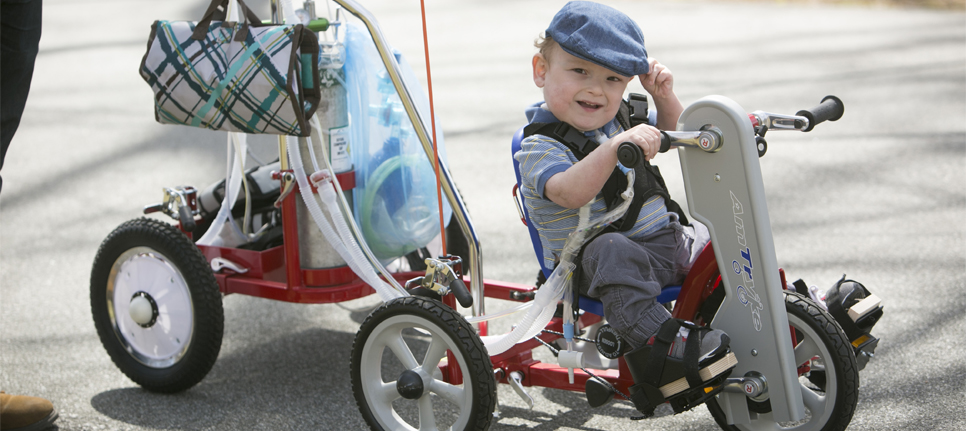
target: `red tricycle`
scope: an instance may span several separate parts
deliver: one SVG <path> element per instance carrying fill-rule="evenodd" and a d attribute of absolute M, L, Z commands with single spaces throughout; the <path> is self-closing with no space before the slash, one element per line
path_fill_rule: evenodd
<path fill-rule="evenodd" d="M 810 131 L 816 124 L 843 116 L 843 102 L 830 95 L 814 108 L 789 115 L 745 111 L 727 97 L 709 96 L 689 106 L 679 119 L 677 130 L 664 132 L 663 152 L 675 147 L 680 157 L 690 215 L 707 238 L 693 249 L 691 269 L 682 285 L 665 287 L 659 298 L 675 317 L 725 331 L 731 338 L 728 354 L 698 372 L 706 383 L 694 386 L 685 378 L 654 383 L 648 391 L 630 375 L 620 340 L 605 322 L 600 301 L 574 295 L 571 280 L 576 252 L 601 229 L 624 213 L 631 201 L 634 170 L 629 169 L 625 201 L 596 220 L 584 215 L 555 270 L 543 272 L 538 287 L 484 279 L 480 245 L 466 207 L 430 136 L 429 118 L 404 60 L 390 49 L 373 16 L 353 0 L 335 0 L 340 7 L 333 21 L 316 19 L 311 0 L 298 13 L 309 29 L 343 31 L 342 41 L 322 42 L 320 59 L 327 109 L 317 111 L 309 138 L 279 137 L 279 161 L 243 171 L 244 139 L 232 134 L 228 157 L 236 165 L 225 180 L 201 191 L 192 187 L 165 188 L 163 203 L 146 207 L 144 213 L 163 212 L 177 221 L 175 225 L 144 217 L 122 224 L 104 240 L 95 258 L 91 278 L 91 308 L 99 337 L 118 369 L 147 390 L 169 393 L 187 390 L 207 376 L 219 353 L 223 330 L 222 295 L 242 294 L 296 303 L 338 303 L 377 293 L 384 301 L 361 325 L 351 350 L 351 386 L 362 416 L 372 429 L 487 429 L 495 421 L 496 385 L 504 382 L 533 407 L 525 388 L 537 386 L 585 393 L 591 409 L 615 400 L 631 401 L 646 418 L 659 406 L 677 413 L 705 404 L 723 429 L 765 429 L 842 430 L 849 424 L 858 401 L 859 374 L 879 343 L 870 331 L 882 315 L 881 301 L 858 282 L 843 279 L 826 291 L 787 279 L 777 262 L 758 159 L 767 151 L 766 131 Z M 396 150 L 352 151 L 372 160 L 336 167 L 346 140 L 347 110 L 362 129 L 379 123 L 399 147 L 404 139 L 418 144 L 423 168 L 438 163 L 436 178 L 449 207 L 432 210 L 392 200 L 418 183 L 422 168 L 404 171 L 413 158 Z M 363 66 L 351 64 L 360 33 L 381 70 L 373 73 L 376 91 L 360 103 L 344 102 Z M 446 212 L 452 214 L 438 258 L 428 251 L 426 237 L 407 242 L 406 233 L 424 228 L 427 213 L 437 233 Z M 489 334 L 488 319 L 517 318 L 508 334 Z M 620 163 L 631 168 L 643 158 L 629 145 L 620 149 Z M 514 188 L 514 197 L 539 255 L 540 243 Z M 512 306 L 487 314 L 484 300 L 508 301 Z M 532 351 L 548 347 L 558 363 L 536 360 Z M 513 139 L 512 151 L 519 149 L 520 134 Z M 291 13 L 273 2 L 273 12 Z M 413 213 L 421 214 L 420 223 L 410 223 Z M 394 223 L 413 229 L 391 230 Z"/>

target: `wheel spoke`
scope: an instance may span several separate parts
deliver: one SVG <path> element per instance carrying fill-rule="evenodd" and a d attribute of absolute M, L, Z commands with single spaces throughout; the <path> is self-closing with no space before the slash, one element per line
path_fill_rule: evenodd
<path fill-rule="evenodd" d="M 427 393 L 418 400 L 419 416 L 419 431 L 435 431 L 437 427 L 431 398 Z"/>
<path fill-rule="evenodd" d="M 755 430 L 757 431 L 768 430 L 772 430 L 779 431 L 783 428 L 775 420 L 772 412 L 768 412 L 759 414 L 757 419 L 753 419 L 753 423 L 755 424 Z"/>
<path fill-rule="evenodd" d="M 438 380 L 433 380 L 431 388 L 431 392 L 436 394 L 446 400 L 458 407 L 462 408 L 464 402 L 465 392 L 463 387 L 457 386 Z"/>
<path fill-rule="evenodd" d="M 382 403 L 382 408 L 391 409 L 391 403 L 400 397 L 400 396 L 396 388 L 396 382 L 388 382 L 388 383 L 379 381 L 374 384 L 374 393 L 373 400 Z"/>
<path fill-rule="evenodd" d="M 796 365 L 800 366 L 820 354 L 819 346 L 816 343 L 811 337 L 805 337 L 794 349 Z"/>
<path fill-rule="evenodd" d="M 826 397 L 814 391 L 803 385 L 801 388 L 802 395 L 805 406 L 811 411 L 814 418 L 822 415 L 826 408 L 825 401 L 826 403 Z"/>
<path fill-rule="evenodd" d="M 423 369 L 430 373 L 434 369 L 435 369 L 445 355 L 447 350 L 446 343 L 441 338 L 433 337 L 430 345 L 427 351 L 422 364 Z"/>
<path fill-rule="evenodd" d="M 418 364 L 411 350 L 405 341 L 400 331 L 395 333 L 384 335 L 385 343 L 404 367 L 408 369 L 415 369 L 418 365 Z"/>

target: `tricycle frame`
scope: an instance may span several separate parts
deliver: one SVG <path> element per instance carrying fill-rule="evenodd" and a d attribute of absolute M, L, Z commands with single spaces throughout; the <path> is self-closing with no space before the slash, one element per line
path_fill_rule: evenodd
<path fill-rule="evenodd" d="M 691 214 L 710 229 L 711 241 L 700 251 L 677 296 L 672 316 L 711 325 L 742 338 L 757 332 L 754 342 L 736 342 L 739 378 L 714 390 L 720 391 L 717 420 L 725 427 L 735 424 L 750 426 L 756 418 L 745 403 L 747 393 L 733 387 L 745 371 L 766 377 L 770 393 L 767 422 L 799 421 L 805 417 L 805 407 L 799 388 L 799 376 L 810 369 L 794 356 L 795 331 L 789 336 L 783 290 L 789 285 L 777 265 L 752 124 L 736 103 L 721 97 L 706 97 L 683 112 L 677 130 L 691 132 L 697 143 L 679 150 Z M 347 266 L 319 269 L 301 267 L 297 200 L 301 193 L 286 159 L 290 144 L 285 137 L 278 138 L 282 170 L 277 174 L 283 190 L 277 203 L 281 216 L 283 244 L 263 251 L 195 244 L 211 267 L 218 290 L 224 294 L 240 294 L 294 303 L 335 303 L 361 298 L 377 292 Z M 440 184 L 468 247 L 469 276 L 462 277 L 473 298 L 471 309 L 473 317 L 485 316 L 484 298 L 516 302 L 530 302 L 537 287 L 484 279 L 479 239 L 446 165 L 435 156 L 434 145 L 396 62 L 373 16 L 352 0 L 335 0 L 341 7 L 364 22 L 428 159 L 437 160 Z M 532 350 L 562 338 L 563 318 L 553 318 L 541 334 L 485 359 L 492 368 L 495 382 L 584 392 L 589 378 L 607 381 L 617 397 L 632 393 L 634 383 L 623 357 L 617 357 L 616 366 L 600 370 L 572 369 L 535 360 Z M 451 350 L 446 352 L 447 361 L 439 363 L 440 381 L 457 386 L 465 380 Z M 724 300 L 711 321 L 701 321 L 700 308 L 716 288 L 724 290 Z M 382 279 L 397 287 L 424 274 L 416 271 L 388 272 L 382 269 Z M 723 136 L 724 145 L 706 146 L 698 134 L 712 127 Z M 354 173 L 337 174 L 335 185 L 341 185 L 340 197 L 345 204 L 344 191 L 354 188 Z M 577 331 L 602 321 L 599 315 L 583 311 L 577 321 Z M 740 309 L 749 296 L 747 284 L 758 306 L 751 305 L 753 319 Z M 478 321 L 475 335 L 489 335 L 486 320 Z M 440 297 L 445 305 L 456 310 L 456 300 L 452 294 Z M 729 199 L 734 211 L 725 213 L 722 201 Z M 382 267 L 367 250 L 365 255 L 376 268 Z M 753 278 L 761 283 L 757 294 L 749 283 Z M 735 274 L 720 272 L 734 262 Z M 191 226 L 178 226 L 191 239 Z M 181 390 L 197 382 L 193 381 L 172 389 Z M 215 259 L 231 263 L 216 267 Z M 732 256 L 737 249 L 741 258 Z"/>

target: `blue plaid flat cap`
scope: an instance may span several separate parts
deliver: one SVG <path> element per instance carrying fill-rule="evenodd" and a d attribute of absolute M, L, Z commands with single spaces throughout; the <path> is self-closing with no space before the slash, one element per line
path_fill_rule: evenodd
<path fill-rule="evenodd" d="M 649 69 L 642 31 L 634 21 L 623 13 L 611 7 L 587 1 L 573 1 L 568 3 L 557 13 L 546 31 L 546 35 L 554 39 L 567 53 L 602 66 L 622 75 L 631 77 L 647 73 Z"/>

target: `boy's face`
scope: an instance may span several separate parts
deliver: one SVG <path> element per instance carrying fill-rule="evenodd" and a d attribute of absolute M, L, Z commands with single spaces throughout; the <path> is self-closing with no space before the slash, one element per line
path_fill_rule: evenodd
<path fill-rule="evenodd" d="M 548 51 L 549 60 L 542 54 L 536 54 L 533 58 L 533 75 L 535 84 L 542 89 L 548 109 L 560 120 L 569 124 L 581 131 L 590 131 L 598 129 L 615 118 L 627 85 L 632 78 L 623 76 L 606 68 L 571 55 L 556 45 Z"/>

